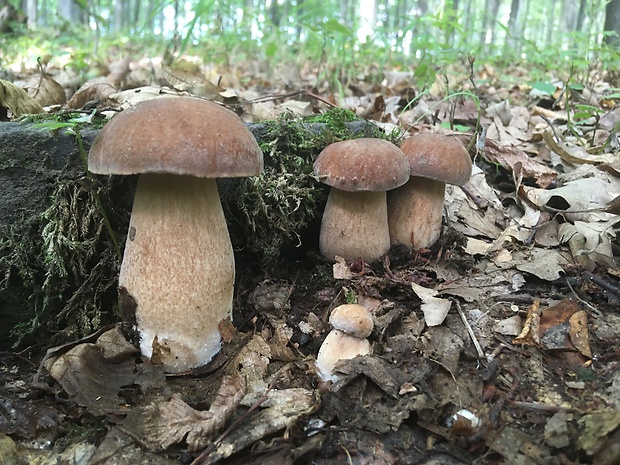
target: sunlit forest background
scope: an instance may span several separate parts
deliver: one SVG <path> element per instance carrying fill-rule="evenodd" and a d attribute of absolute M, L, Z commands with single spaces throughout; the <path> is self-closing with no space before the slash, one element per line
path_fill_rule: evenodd
<path fill-rule="evenodd" d="M 56 67 L 68 67 L 80 75 L 82 82 L 96 74 L 95 68 L 103 63 L 131 55 L 132 60 L 143 57 L 173 60 L 182 56 L 192 56 L 204 64 L 211 64 L 229 71 L 242 68 L 241 74 L 260 74 L 266 79 L 286 80 L 291 70 L 313 67 L 317 82 L 322 81 L 337 93 L 357 79 L 381 79 L 386 69 L 413 72 L 419 88 L 430 86 L 439 71 L 456 64 L 466 66 L 473 58 L 478 66 L 494 66 L 509 75 L 512 68 L 523 67 L 534 79 L 551 74 L 560 79 L 575 73 L 585 76 L 593 70 L 616 70 L 620 63 L 618 32 L 620 28 L 620 0 L 388 0 L 295 0 L 227 0 L 174 1 L 168 0 L 0 0 L 0 74 L 36 69 L 38 60 Z"/>

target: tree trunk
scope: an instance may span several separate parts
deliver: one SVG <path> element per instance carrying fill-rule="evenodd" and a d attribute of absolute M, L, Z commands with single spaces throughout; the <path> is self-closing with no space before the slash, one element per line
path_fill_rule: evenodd
<path fill-rule="evenodd" d="M 38 22 L 38 17 L 37 0 L 25 0 L 25 11 L 27 18 L 27 24 L 28 28 L 32 28 L 36 26 Z"/>
<path fill-rule="evenodd" d="M 522 7 L 521 0 L 512 0 L 510 14 L 508 22 L 508 35 L 505 42 L 504 55 L 511 56 L 519 56 L 521 45 L 520 26 L 522 14 Z"/>
<path fill-rule="evenodd" d="M 58 13 L 59 17 L 71 23 L 76 24 L 84 23 L 83 12 L 78 3 L 73 0 L 58 0 Z"/>
<path fill-rule="evenodd" d="M 588 0 L 580 0 L 580 2 L 575 28 L 576 31 L 582 31 L 586 13 L 587 1 Z"/>
<path fill-rule="evenodd" d="M 546 25 L 547 29 L 546 30 L 546 41 L 545 46 L 551 46 L 553 42 L 553 34 L 555 30 L 555 13 L 557 0 L 551 0 L 550 6 L 546 13 L 546 17 L 549 18 Z"/>
<path fill-rule="evenodd" d="M 604 43 L 608 45 L 617 44 L 620 42 L 620 0 L 611 0 L 606 6 L 606 13 L 605 17 L 604 30 L 609 32 L 613 32 L 613 35 L 606 35 L 604 38 Z"/>
<path fill-rule="evenodd" d="M 577 18 L 578 11 L 576 10 L 577 4 L 572 0 L 564 0 L 563 3 L 561 13 L 561 27 L 563 32 L 573 32 L 575 29 Z"/>
<path fill-rule="evenodd" d="M 123 21 L 125 11 L 124 10 L 124 4 L 123 0 L 114 0 L 114 16 L 113 20 L 114 28 L 114 32 L 119 33 L 123 30 L 123 25 L 124 19 Z"/>

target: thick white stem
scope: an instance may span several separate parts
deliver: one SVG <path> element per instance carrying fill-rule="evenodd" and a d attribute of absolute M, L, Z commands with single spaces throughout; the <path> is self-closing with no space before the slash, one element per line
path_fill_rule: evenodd
<path fill-rule="evenodd" d="M 376 260 L 389 251 L 390 241 L 387 218 L 386 192 L 347 192 L 332 187 L 328 199 L 323 215 L 319 244 L 322 255 L 332 262 L 337 254 L 348 260 L 355 260 L 360 258 L 369 263 Z"/>
<path fill-rule="evenodd" d="M 445 183 L 421 177 L 411 177 L 406 184 L 388 193 L 388 215 L 390 236 L 392 243 L 401 243 L 415 250 L 429 247 L 436 242 L 440 235 L 445 194 Z"/>
<path fill-rule="evenodd" d="M 143 354 L 161 362 L 167 371 L 178 372 L 208 363 L 221 347 L 221 339 L 218 327 L 220 321 L 231 317 L 235 270 L 233 253 L 215 179 L 159 174 L 142 174 L 138 181 L 125 251 L 118 284 L 135 302 L 135 315 L 140 338 L 140 347 Z"/>

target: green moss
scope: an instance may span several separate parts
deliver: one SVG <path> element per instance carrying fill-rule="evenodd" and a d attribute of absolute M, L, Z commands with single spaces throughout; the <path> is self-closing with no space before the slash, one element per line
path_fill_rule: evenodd
<path fill-rule="evenodd" d="M 303 119 L 286 113 L 274 121 L 267 122 L 259 140 L 259 144 L 264 154 L 265 168 L 262 175 L 241 180 L 230 191 L 228 195 L 224 192 L 222 198 L 236 248 L 253 254 L 262 266 L 271 266 L 292 248 L 309 245 L 303 243 L 304 232 L 314 224 L 320 222 L 320 217 L 328 192 L 327 188 L 316 180 L 313 174 L 313 163 L 320 151 L 329 144 L 343 140 L 364 137 L 386 137 L 382 131 L 374 125 L 358 118 L 349 110 L 335 109 L 315 117 Z"/>
<path fill-rule="evenodd" d="M 115 320 L 115 307 L 107 303 L 115 300 L 119 261 L 104 224 L 101 212 L 96 206 L 95 193 L 103 197 L 109 205 L 110 184 L 94 184 L 86 178 L 75 181 L 71 180 L 58 181 L 51 197 L 51 204 L 44 212 L 27 222 L 19 225 L 20 233 L 12 229 L 0 235 L 0 292 L 7 290 L 14 294 L 28 292 L 29 318 L 16 324 L 11 330 L 16 343 L 33 343 L 35 335 L 39 342 L 59 342 L 81 337 L 96 330 L 102 324 Z M 121 212 L 114 212 L 115 221 L 125 215 Z"/>

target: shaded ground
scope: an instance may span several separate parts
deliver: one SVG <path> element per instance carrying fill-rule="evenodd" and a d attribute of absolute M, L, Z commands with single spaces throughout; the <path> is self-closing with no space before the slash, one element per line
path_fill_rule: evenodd
<path fill-rule="evenodd" d="M 220 463 L 565 463 L 617 463 L 618 453 L 619 326 L 620 320 L 611 296 L 573 272 L 551 285 L 534 280 L 517 293 L 476 301 L 473 305 L 456 298 L 443 325 L 425 328 L 420 298 L 412 291 L 411 282 L 437 287 L 437 269 L 454 267 L 434 252 L 413 258 L 397 249 L 383 263 L 371 266 L 354 263 L 337 272 L 351 271 L 347 279 L 333 280 L 329 264 L 313 261 L 302 263 L 294 279 L 264 281 L 254 288 L 240 288 L 238 330 L 222 355 L 210 366 L 189 375 L 164 379 L 155 367 L 136 362 L 133 350 L 110 359 L 103 358 L 100 351 L 76 350 L 75 344 L 59 349 L 61 368 L 51 369 L 56 381 L 41 373 L 34 386 L 30 383 L 36 366 L 26 363 L 21 355 L 4 354 L 2 410 L 3 426 L 13 437 L 31 437 L 35 442 L 50 441 L 56 451 L 69 447 L 66 457 L 95 452 L 90 462 L 71 459 L 70 463 L 188 463 L 206 448 L 210 453 L 194 463 L 215 463 L 218 457 L 229 457 Z M 345 375 L 336 386 L 319 382 L 313 360 L 328 329 L 326 321 L 329 310 L 353 294 L 373 311 L 377 324 L 371 338 L 375 355 L 344 363 L 340 368 Z M 496 325 L 518 315 L 523 318 L 536 299 L 541 299 L 540 343 L 519 344 Z M 588 331 L 584 332 L 596 357 L 585 357 L 576 346 L 570 318 L 582 309 Z M 207 411 L 215 398 L 222 400 L 221 383 L 229 387 L 220 416 L 221 426 L 216 428 L 190 408 Z M 478 356 L 472 337 L 460 317 L 461 310 L 486 357 Z M 15 457 L 27 457 L 25 464 L 46 453 L 20 450 Z M 188 411 L 164 408 L 168 399 L 177 399 Z M 239 375 L 245 386 L 230 384 L 230 377 Z M 93 348 L 94 337 L 76 347 Z M 475 265 L 465 273 L 471 278 L 479 274 Z M 478 424 L 473 426 L 464 411 L 469 411 Z M 281 396 L 284 400 L 270 402 L 271 396 Z"/>

